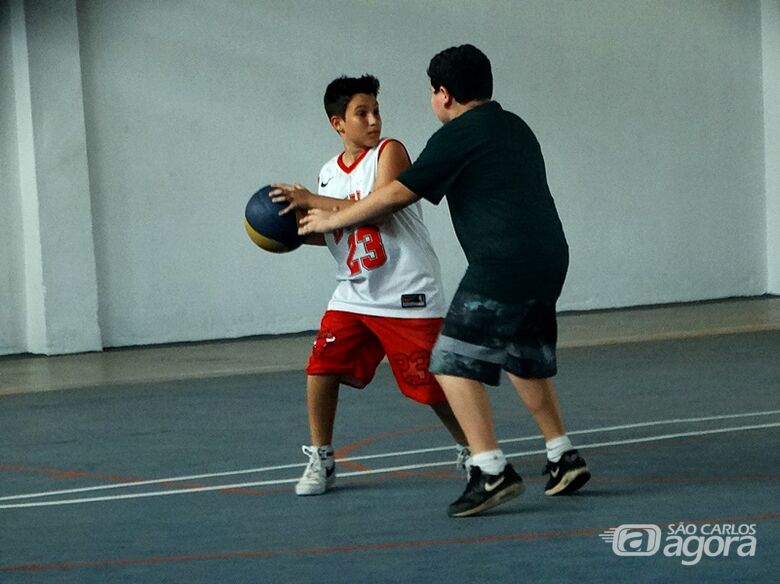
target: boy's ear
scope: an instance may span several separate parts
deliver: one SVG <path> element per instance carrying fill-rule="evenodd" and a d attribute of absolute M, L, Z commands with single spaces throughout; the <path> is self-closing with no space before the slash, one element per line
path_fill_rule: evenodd
<path fill-rule="evenodd" d="M 444 85 L 441 85 L 434 95 L 442 108 L 448 109 L 455 103 L 455 99 Z"/>
<path fill-rule="evenodd" d="M 344 122 L 343 118 L 336 115 L 332 115 L 330 119 L 330 123 L 333 129 L 337 131 L 340 135 L 342 132 L 342 127 Z"/>
<path fill-rule="evenodd" d="M 444 101 L 444 105 L 447 107 L 453 103 L 454 99 L 446 87 L 446 86 L 442 85 L 439 90 L 442 94 Z"/>

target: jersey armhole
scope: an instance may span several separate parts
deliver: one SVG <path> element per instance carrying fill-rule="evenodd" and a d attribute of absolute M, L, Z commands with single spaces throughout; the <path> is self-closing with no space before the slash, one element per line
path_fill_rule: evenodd
<path fill-rule="evenodd" d="M 398 143 L 403 149 L 409 164 L 412 162 L 408 151 L 403 143 L 396 139 L 392 138 L 387 138 L 380 144 L 379 149 L 377 156 L 377 161 L 379 160 L 385 147 L 392 142 Z"/>

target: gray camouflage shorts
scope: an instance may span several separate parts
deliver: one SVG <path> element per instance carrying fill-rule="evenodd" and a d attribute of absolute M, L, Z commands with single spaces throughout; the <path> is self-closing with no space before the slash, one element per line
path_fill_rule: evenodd
<path fill-rule="evenodd" d="M 442 374 L 477 380 L 489 385 L 498 385 L 502 369 L 523 378 L 552 378 L 557 372 L 556 352 L 557 326 L 554 300 L 524 300 L 514 304 L 508 304 L 484 297 L 476 293 L 458 290 L 450 306 L 441 332 L 432 352 L 430 371 L 435 374 Z"/>

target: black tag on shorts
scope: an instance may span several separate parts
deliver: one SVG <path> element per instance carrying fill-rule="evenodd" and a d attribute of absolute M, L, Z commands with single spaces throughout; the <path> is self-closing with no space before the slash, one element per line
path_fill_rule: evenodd
<path fill-rule="evenodd" d="M 401 300 L 402 308 L 419 308 L 426 307 L 426 294 L 403 294 Z"/>

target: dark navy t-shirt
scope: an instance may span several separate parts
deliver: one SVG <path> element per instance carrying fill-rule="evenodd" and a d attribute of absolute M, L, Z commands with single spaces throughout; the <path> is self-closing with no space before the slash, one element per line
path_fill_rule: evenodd
<path fill-rule="evenodd" d="M 540 146 L 533 132 L 519 116 L 505 110 L 497 102 L 491 101 L 473 108 L 447 123 L 432 135 L 423 151 L 413 165 L 396 179 L 415 193 L 437 205 L 446 194 L 455 231 L 469 263 L 469 269 L 461 286 L 489 297 L 506 302 L 531 298 L 558 298 L 568 265 L 568 248 L 559 217 L 547 183 L 545 165 Z"/>

